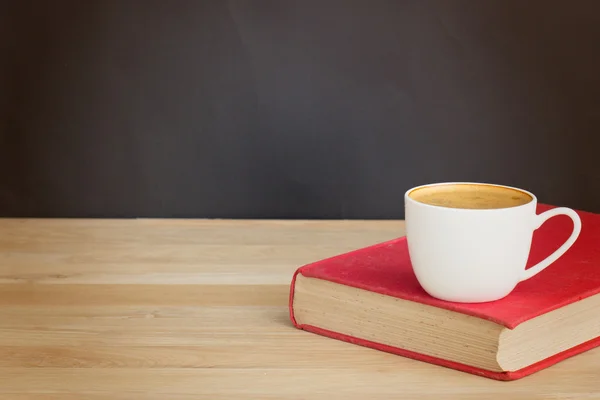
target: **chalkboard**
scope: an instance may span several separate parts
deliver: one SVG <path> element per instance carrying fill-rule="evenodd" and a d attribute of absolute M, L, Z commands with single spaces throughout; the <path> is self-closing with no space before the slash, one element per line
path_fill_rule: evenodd
<path fill-rule="evenodd" d="M 338 218 L 403 218 L 403 192 L 418 184 L 452 180 L 492 182 L 523 187 L 537 194 L 540 201 L 600 212 L 600 2 L 594 1 L 329 1 L 259 0 L 255 1 L 7 0 L 0 2 L 0 216 L 49 217 Z"/>

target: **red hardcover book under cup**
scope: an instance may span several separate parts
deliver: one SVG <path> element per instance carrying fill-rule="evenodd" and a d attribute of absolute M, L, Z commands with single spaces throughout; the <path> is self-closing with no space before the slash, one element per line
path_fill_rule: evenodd
<path fill-rule="evenodd" d="M 577 210 L 583 224 L 580 236 L 573 246 L 554 263 L 532 278 L 521 282 L 508 296 L 496 301 L 484 303 L 459 303 L 447 302 L 431 297 L 421 288 L 412 270 L 406 241 L 404 237 L 357 250 L 300 267 L 293 276 L 289 301 L 291 320 L 297 328 L 328 337 L 498 380 L 515 380 L 551 366 L 565 359 L 600 345 L 600 215 Z M 528 266 L 534 265 L 560 246 L 572 232 L 572 221 L 567 217 L 559 216 L 549 220 L 535 232 Z M 538 213 L 554 207 L 540 203 Z"/>

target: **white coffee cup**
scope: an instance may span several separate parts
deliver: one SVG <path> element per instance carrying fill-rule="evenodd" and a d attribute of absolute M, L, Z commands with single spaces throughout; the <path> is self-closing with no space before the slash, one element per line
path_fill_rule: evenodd
<path fill-rule="evenodd" d="M 405 210 L 406 234 L 411 262 L 416 276 L 423 289 L 433 297 L 452 302 L 486 302 L 501 299 L 510 293 L 518 283 L 534 276 L 562 256 L 575 242 L 581 230 L 581 222 L 577 213 L 570 208 L 560 207 L 536 215 L 537 197 L 525 190 L 501 185 L 467 182 L 449 182 L 415 187 L 405 192 Z M 548 219 L 558 215 L 567 215 L 572 219 L 574 227 L 570 237 L 553 253 L 533 267 L 526 269 L 534 232 Z M 465 196 L 463 203 L 452 191 L 461 189 L 467 194 L 474 189 L 478 195 Z M 502 204 L 503 195 L 509 203 L 515 200 L 515 204 Z M 493 196 L 498 196 L 498 201 L 494 204 Z M 478 198 L 484 202 L 477 203 Z"/>

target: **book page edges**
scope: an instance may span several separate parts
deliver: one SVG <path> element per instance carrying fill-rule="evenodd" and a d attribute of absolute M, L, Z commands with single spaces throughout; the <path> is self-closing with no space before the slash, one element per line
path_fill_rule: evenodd
<path fill-rule="evenodd" d="M 502 372 L 491 371 L 447 360 L 434 357 L 419 353 L 358 338 L 306 324 L 299 324 L 294 317 L 294 295 L 295 285 L 298 274 L 302 274 L 310 278 L 312 276 L 303 274 L 303 267 L 299 267 L 294 273 L 291 281 L 288 307 L 290 319 L 293 325 L 298 329 L 333 339 L 389 353 L 424 362 L 500 381 L 510 381 L 519 379 L 549 367 L 559 362 L 596 347 L 600 346 L 600 337 L 598 337 L 578 345 L 533 364 L 519 370 Z"/>

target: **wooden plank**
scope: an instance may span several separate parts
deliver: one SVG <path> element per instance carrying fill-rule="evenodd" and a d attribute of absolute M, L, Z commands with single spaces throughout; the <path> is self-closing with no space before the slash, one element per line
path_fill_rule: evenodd
<path fill-rule="evenodd" d="M 468 398 L 474 399 L 507 398 L 557 398 L 557 396 L 588 399 L 599 398 L 599 394 L 593 391 L 598 383 L 590 381 L 591 375 L 568 375 L 551 370 L 526 380 L 509 383 L 492 381 L 446 369 L 435 370 L 428 364 L 414 361 L 409 367 L 404 363 L 373 369 L 361 367 L 331 370 L 326 373 L 320 369 L 242 368 L 188 368 L 168 369 L 114 368 L 0 368 L 0 376 L 4 377 L 0 390 L 0 394 L 17 393 L 75 393 L 85 394 L 119 393 L 142 397 L 147 394 L 182 395 L 196 394 L 196 398 L 215 399 L 242 398 L 246 399 L 273 398 L 297 399 L 306 398 L 363 399 Z"/>
<path fill-rule="evenodd" d="M 191 305 L 200 306 L 269 306 L 274 305 L 285 306 L 289 293 L 289 286 L 285 285 L 161 285 L 129 285 L 125 284 L 105 285 L 48 285 L 26 284 L 12 285 L 0 285 L 0 306 L 28 306 L 33 307 L 38 305 L 51 306 L 102 306 L 106 307 L 125 305 L 148 306 L 187 306 Z"/>

